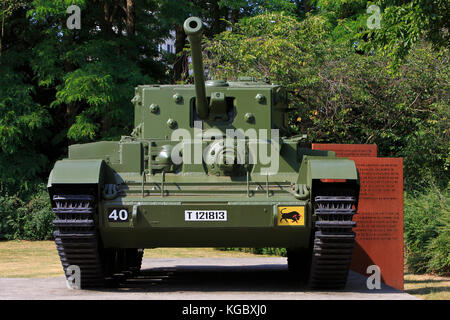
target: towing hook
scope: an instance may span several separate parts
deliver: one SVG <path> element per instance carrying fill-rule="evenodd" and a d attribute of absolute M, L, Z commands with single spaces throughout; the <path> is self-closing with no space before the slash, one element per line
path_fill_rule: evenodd
<path fill-rule="evenodd" d="M 296 184 L 294 188 L 294 190 L 293 194 L 297 199 L 302 200 L 306 200 L 310 197 L 310 193 L 309 189 L 310 189 L 307 185 L 303 184 Z"/>
<path fill-rule="evenodd" d="M 102 194 L 104 199 L 108 200 L 112 200 L 116 198 L 119 194 L 119 192 L 117 184 L 105 184 L 103 190 Z"/>

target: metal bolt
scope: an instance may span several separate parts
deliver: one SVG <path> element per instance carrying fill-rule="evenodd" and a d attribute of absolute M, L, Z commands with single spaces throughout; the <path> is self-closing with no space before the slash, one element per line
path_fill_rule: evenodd
<path fill-rule="evenodd" d="M 150 111 L 155 114 L 159 112 L 159 106 L 156 104 L 151 104 L 150 107 Z"/>
<path fill-rule="evenodd" d="M 266 100 L 265 96 L 261 94 L 257 94 L 255 97 L 255 99 L 256 99 L 258 103 L 263 104 L 264 104 Z"/>
<path fill-rule="evenodd" d="M 255 120 L 255 116 L 251 113 L 246 113 L 244 117 L 246 121 L 246 122 L 251 123 L 253 123 Z"/>
<path fill-rule="evenodd" d="M 183 101 L 183 97 L 179 94 L 177 93 L 173 95 L 173 98 L 176 103 L 181 103 Z"/>
<path fill-rule="evenodd" d="M 174 129 L 177 127 L 177 121 L 173 120 L 175 119 L 170 119 L 167 122 L 167 126 L 168 124 L 169 128 Z"/>

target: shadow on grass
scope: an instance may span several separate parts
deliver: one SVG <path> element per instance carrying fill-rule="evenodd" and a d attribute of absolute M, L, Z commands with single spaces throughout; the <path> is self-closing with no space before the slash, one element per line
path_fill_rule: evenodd
<path fill-rule="evenodd" d="M 411 280 L 405 279 L 404 282 L 406 284 L 419 284 L 424 283 L 422 284 L 431 283 L 438 283 L 450 281 L 448 280 L 443 279 L 439 280 L 433 279 L 415 280 Z"/>
<path fill-rule="evenodd" d="M 450 292 L 450 287 L 446 286 L 448 287 L 424 287 L 405 290 L 406 293 L 414 295 L 425 295 L 435 293 L 443 293 Z"/>

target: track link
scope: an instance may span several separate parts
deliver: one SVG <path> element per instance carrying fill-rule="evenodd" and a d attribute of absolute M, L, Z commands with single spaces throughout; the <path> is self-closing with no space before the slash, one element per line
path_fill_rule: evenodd
<path fill-rule="evenodd" d="M 314 201 L 316 218 L 314 243 L 309 280 L 309 287 L 319 289 L 343 289 L 346 284 L 354 247 L 355 234 L 351 229 L 356 226 L 356 222 L 352 221 L 353 216 L 356 212 L 357 199 L 352 196 L 345 196 L 324 195 L 315 197 Z"/>
<path fill-rule="evenodd" d="M 65 273 L 70 265 L 75 265 L 80 267 L 81 275 L 81 288 L 85 288 L 99 286 L 103 286 L 105 282 L 104 266 L 102 262 L 101 249 L 98 233 L 95 227 L 94 217 L 96 208 L 95 205 L 95 197 L 91 195 L 54 195 L 53 200 L 55 205 L 53 211 L 57 218 L 52 222 L 55 228 L 54 235 L 55 242 L 60 259 Z"/>

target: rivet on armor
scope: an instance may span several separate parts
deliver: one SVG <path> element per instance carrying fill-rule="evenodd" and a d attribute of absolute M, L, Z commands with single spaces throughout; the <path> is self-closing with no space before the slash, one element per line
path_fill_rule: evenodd
<path fill-rule="evenodd" d="M 159 109 L 160 110 L 158 105 L 156 104 L 151 104 L 150 107 L 150 111 L 155 114 L 159 113 Z"/>
<path fill-rule="evenodd" d="M 250 123 L 254 123 L 255 119 L 255 116 L 251 113 L 246 113 L 244 117 L 246 121 L 246 122 Z"/>
<path fill-rule="evenodd" d="M 167 125 L 170 127 L 168 128 L 175 129 L 177 126 L 177 121 L 173 119 L 170 118 L 167 122 Z"/>
<path fill-rule="evenodd" d="M 266 100 L 265 96 L 261 94 L 257 94 L 255 97 L 255 99 L 256 99 L 258 103 L 263 104 L 265 104 Z"/>
<path fill-rule="evenodd" d="M 173 95 L 173 97 L 174 101 L 178 104 L 182 103 L 183 99 L 183 97 L 179 94 L 177 93 Z"/>

